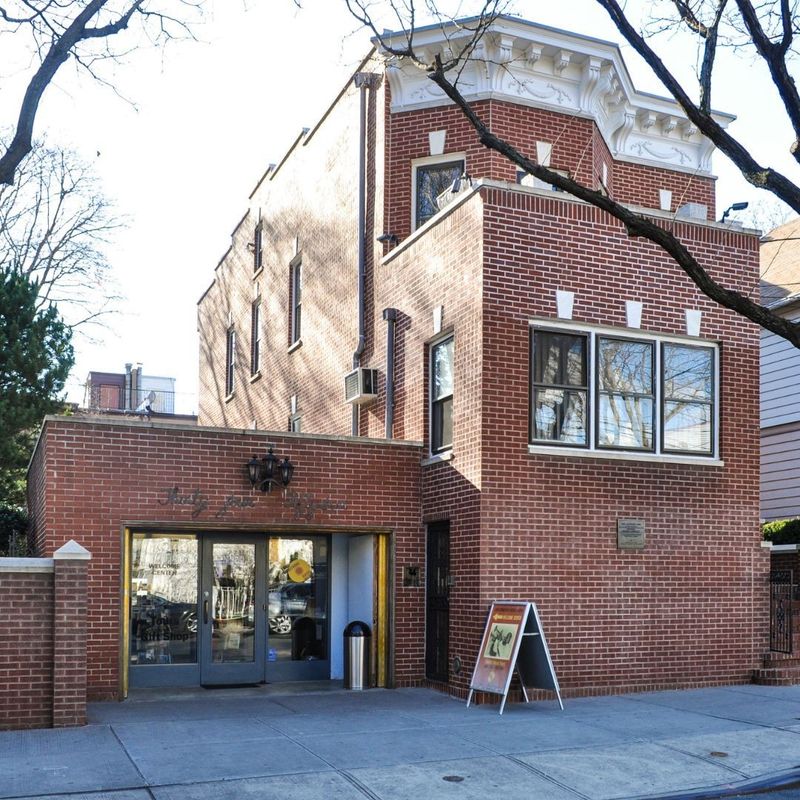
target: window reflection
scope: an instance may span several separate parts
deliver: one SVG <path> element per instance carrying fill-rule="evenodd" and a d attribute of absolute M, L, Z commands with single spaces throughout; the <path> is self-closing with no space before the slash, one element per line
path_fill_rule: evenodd
<path fill-rule="evenodd" d="M 131 574 L 130 663 L 136 665 L 197 663 L 197 601 L 198 563 L 197 540 L 191 535 L 134 534 L 132 541 Z"/>
<path fill-rule="evenodd" d="M 328 623 L 327 616 L 328 588 L 328 544 L 325 536 L 313 536 L 301 539 L 271 537 L 269 543 L 269 561 L 268 565 L 269 583 L 268 612 L 269 638 L 268 660 L 275 662 L 327 660 Z"/>
<path fill-rule="evenodd" d="M 653 395 L 653 347 L 651 343 L 607 338 L 599 338 L 598 351 L 598 372 L 599 406 L 597 440 L 599 447 L 611 448 L 653 450 L 653 439 L 654 400 Z"/>
<path fill-rule="evenodd" d="M 707 348 L 673 344 L 665 344 L 662 349 L 664 397 L 663 413 L 664 449 L 672 451 L 707 453 L 712 452 L 713 384 L 713 351 Z"/>
<path fill-rule="evenodd" d="M 229 663 L 252 662 L 255 657 L 254 641 L 255 623 L 255 544 L 217 543 L 212 545 L 213 557 L 212 618 L 212 661 L 216 663 Z"/>
<path fill-rule="evenodd" d="M 586 361 L 587 337 L 536 330 L 534 342 L 534 393 L 532 430 L 534 439 L 580 445 L 585 445 L 587 441 L 587 366 Z"/>

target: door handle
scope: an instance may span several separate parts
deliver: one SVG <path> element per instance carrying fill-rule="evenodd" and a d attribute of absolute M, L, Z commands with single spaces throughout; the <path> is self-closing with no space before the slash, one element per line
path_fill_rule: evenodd
<path fill-rule="evenodd" d="M 209 608 L 209 604 L 208 599 L 204 599 L 203 604 L 203 610 L 204 624 L 208 625 L 209 619 L 208 614 Z"/>

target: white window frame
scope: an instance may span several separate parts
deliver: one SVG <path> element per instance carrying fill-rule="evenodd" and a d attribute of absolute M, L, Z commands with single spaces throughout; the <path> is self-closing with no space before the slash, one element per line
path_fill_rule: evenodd
<path fill-rule="evenodd" d="M 564 322 L 549 318 L 529 319 L 530 337 L 529 360 L 529 448 L 530 454 L 547 454 L 619 460 L 649 461 L 724 466 L 720 456 L 720 349 L 718 341 L 695 337 L 650 332 L 622 327 L 597 326 L 571 322 Z M 653 436 L 654 451 L 627 450 L 597 447 L 596 438 L 598 390 L 597 385 L 597 338 L 604 337 L 644 341 L 654 345 L 653 373 L 655 386 L 653 400 L 655 408 Z M 564 332 L 587 336 L 587 371 L 588 391 L 587 414 L 587 447 L 567 443 L 561 444 L 534 440 L 532 424 L 533 382 L 533 343 L 535 330 Z M 692 345 L 712 350 L 714 354 L 713 381 L 712 452 L 708 454 L 693 452 L 662 451 L 663 411 L 662 344 Z"/>
<path fill-rule="evenodd" d="M 433 440 L 434 423 L 433 419 L 434 395 L 434 351 L 436 347 L 450 340 L 453 342 L 453 361 L 452 365 L 453 375 L 453 391 L 451 398 L 454 409 L 455 387 L 455 338 L 453 330 L 447 333 L 437 337 L 429 342 L 428 363 L 429 380 L 428 395 L 428 452 L 432 458 L 444 460 L 452 453 L 454 446 L 454 441 L 447 447 L 434 452 Z M 455 435 L 455 420 L 454 418 L 453 431 L 453 438 Z"/>
<path fill-rule="evenodd" d="M 433 166 L 439 164 L 443 165 L 455 161 L 462 161 L 463 165 L 463 171 L 466 171 L 467 165 L 466 154 L 463 152 L 452 153 L 425 157 L 412 160 L 411 181 L 411 232 L 417 230 L 417 173 L 419 168 Z M 423 227 L 427 222 L 419 226 Z"/>

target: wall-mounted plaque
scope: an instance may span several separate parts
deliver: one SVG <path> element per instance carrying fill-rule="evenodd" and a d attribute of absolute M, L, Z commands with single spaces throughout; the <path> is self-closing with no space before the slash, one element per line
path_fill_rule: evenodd
<path fill-rule="evenodd" d="M 408 587 L 418 587 L 421 585 L 420 576 L 420 567 L 417 565 L 405 565 L 403 573 L 403 586 Z"/>
<path fill-rule="evenodd" d="M 643 519 L 631 518 L 619 518 L 617 521 L 617 541 L 618 549 L 631 550 L 640 550 L 645 548 L 645 522 Z"/>

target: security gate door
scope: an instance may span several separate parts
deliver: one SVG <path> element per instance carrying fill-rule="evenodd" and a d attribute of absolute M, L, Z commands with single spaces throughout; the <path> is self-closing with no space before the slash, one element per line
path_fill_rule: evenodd
<path fill-rule="evenodd" d="M 426 593 L 426 646 L 425 651 L 426 677 L 432 680 L 444 681 L 448 680 L 449 638 L 450 546 L 450 529 L 449 522 L 436 522 L 428 525 L 427 534 Z"/>
<path fill-rule="evenodd" d="M 225 537 L 208 536 L 203 539 L 203 571 L 200 602 L 202 634 L 201 671 L 201 683 L 205 685 L 256 683 L 264 679 L 266 637 L 265 542 L 263 537 Z"/>

